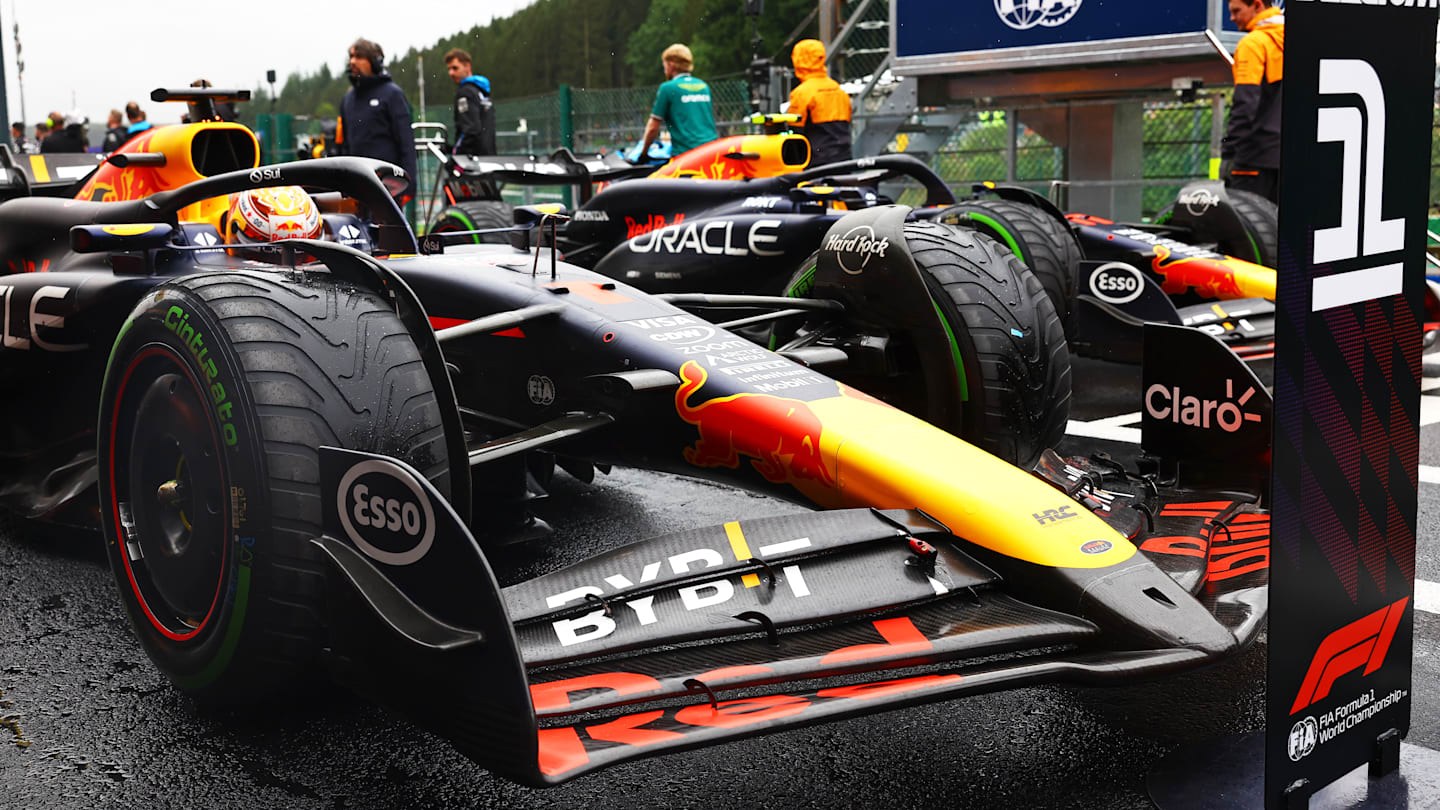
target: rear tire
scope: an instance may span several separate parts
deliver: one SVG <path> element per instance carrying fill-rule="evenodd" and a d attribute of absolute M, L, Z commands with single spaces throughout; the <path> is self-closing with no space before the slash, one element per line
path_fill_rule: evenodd
<path fill-rule="evenodd" d="M 1079 264 L 1082 258 L 1079 246 L 1066 224 L 1036 207 L 1000 199 L 983 199 L 957 204 L 944 209 L 934 220 L 945 224 L 972 227 L 1004 244 L 1017 254 L 1042 284 L 1061 322 L 1067 339 L 1074 338 L 1076 329 Z"/>
<path fill-rule="evenodd" d="M 322 534 L 318 447 L 328 445 L 382 453 L 406 460 L 448 494 L 449 465 L 439 405 L 415 344 L 395 313 L 379 297 L 320 276 L 216 272 L 182 278 L 158 286 L 133 310 L 114 344 L 102 391 L 99 449 L 102 526 L 113 571 L 133 627 L 150 658 L 178 687 L 207 704 L 243 704 L 297 689 L 309 680 L 325 635 L 324 563 L 310 540 Z"/>
<path fill-rule="evenodd" d="M 513 206 L 503 201 L 480 200 L 460 202 L 445 208 L 426 233 L 438 233 L 505 228 L 513 227 Z M 505 233 L 478 234 L 473 237 L 476 244 L 509 244 L 509 235 Z"/>

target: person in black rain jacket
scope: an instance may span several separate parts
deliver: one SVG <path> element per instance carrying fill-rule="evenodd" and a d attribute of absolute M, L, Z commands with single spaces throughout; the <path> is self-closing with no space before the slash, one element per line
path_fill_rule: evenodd
<path fill-rule="evenodd" d="M 349 49 L 350 80 L 352 87 L 342 99 L 336 141 L 341 154 L 375 158 L 399 165 L 406 173 L 409 183 L 399 199 L 402 206 L 414 195 L 416 164 L 410 109 L 404 93 L 393 81 L 383 64 L 384 55 L 380 45 L 360 37 Z"/>

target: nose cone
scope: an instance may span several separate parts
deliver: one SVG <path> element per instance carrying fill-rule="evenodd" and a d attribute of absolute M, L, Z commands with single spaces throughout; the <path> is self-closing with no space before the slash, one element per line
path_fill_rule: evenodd
<path fill-rule="evenodd" d="M 1109 636 L 1123 639 L 1141 648 L 1189 647 L 1213 656 L 1224 655 L 1240 646 L 1236 636 L 1216 619 L 1199 601 L 1158 568 L 1144 555 L 1138 554 L 1119 566 L 1095 571 L 1078 571 L 1073 573 L 1082 586 L 1079 614 L 1099 624 Z"/>

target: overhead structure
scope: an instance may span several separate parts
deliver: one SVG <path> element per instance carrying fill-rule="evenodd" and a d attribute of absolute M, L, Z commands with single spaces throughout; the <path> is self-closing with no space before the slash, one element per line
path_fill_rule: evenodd
<path fill-rule="evenodd" d="M 917 107 L 942 107 L 982 100 L 986 108 L 1016 109 L 1020 121 L 1066 152 L 1066 178 L 1071 184 L 1069 206 L 1123 218 L 1139 217 L 1143 101 L 1168 92 L 1191 92 L 1201 86 L 1229 85 L 1232 79 L 1228 58 L 1242 35 L 1229 20 L 1224 0 L 993 0 L 964 4 L 946 0 L 890 0 L 890 69 L 914 84 Z"/>

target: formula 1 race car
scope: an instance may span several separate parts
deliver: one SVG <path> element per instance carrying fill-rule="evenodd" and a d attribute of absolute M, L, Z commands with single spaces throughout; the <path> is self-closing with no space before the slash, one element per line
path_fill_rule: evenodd
<path fill-rule="evenodd" d="M 1072 348 L 1081 354 L 1134 362 L 1140 355 L 1140 325 L 1146 322 L 1184 324 L 1207 330 L 1252 359 L 1268 355 L 1272 350 L 1277 211 L 1266 199 L 1206 182 L 1188 184 L 1154 225 L 1118 223 L 1082 214 L 1065 215 L 1047 199 L 1024 188 L 979 183 L 959 201 L 932 169 L 907 155 L 887 155 L 786 172 L 785 148 L 798 158 L 803 135 L 747 136 L 744 148 L 733 142 L 698 148 L 650 177 L 613 184 L 590 196 L 590 174 L 561 169 L 574 161 L 567 153 L 548 161 L 532 158 L 452 158 L 442 167 L 441 179 L 464 194 L 491 187 L 495 178 L 522 184 L 576 182 L 581 203 L 557 239 L 567 260 L 654 292 L 694 291 L 786 295 L 803 288 L 822 234 L 848 211 L 891 203 L 881 185 L 898 181 L 920 186 L 926 198 L 910 215 L 975 228 L 1006 244 L 1041 281 L 1059 316 Z M 429 233 L 462 235 L 469 241 L 503 241 L 501 234 L 478 232 L 508 225 L 509 206 L 494 196 L 456 202 L 431 221 Z M 714 162 L 726 179 L 713 179 L 694 168 Z M 590 162 L 623 172 L 618 158 L 596 158 Z M 674 182 L 672 178 L 703 177 L 703 182 Z M 725 159 L 750 173 L 723 166 Z"/>
<path fill-rule="evenodd" d="M 1269 518 L 1264 508 L 1270 411 L 1265 388 L 1225 347 L 1196 330 L 1152 327 L 1146 351 L 1186 354 L 1187 364 L 1146 363 L 1148 462 L 1131 468 L 1103 456 L 1064 458 L 1043 447 L 1024 470 L 829 376 L 822 370 L 888 365 L 891 395 L 957 404 L 958 366 L 1043 349 L 1036 332 L 1000 336 L 987 320 L 957 316 L 934 284 L 962 286 L 979 306 L 1053 311 L 1023 264 L 975 232 L 911 220 L 904 206 L 848 213 L 826 235 L 805 299 L 720 302 L 816 313 L 824 339 L 777 354 L 638 288 L 537 252 L 487 245 L 422 250 L 387 188 L 406 180 L 392 165 L 351 157 L 260 167 L 249 165 L 206 164 L 202 179 L 136 199 L 105 202 L 23 198 L 0 203 L 0 255 L 6 263 L 0 381 L 25 397 L 5 398 L 4 505 L 35 518 L 96 519 L 129 617 L 148 655 L 178 688 L 206 703 L 253 704 L 322 674 L 407 713 L 487 768 L 528 785 L 552 785 L 614 762 L 926 701 L 1051 681 L 1121 684 L 1204 665 L 1247 647 L 1265 616 Z M 658 537 L 501 589 L 487 559 L 511 481 L 524 476 L 527 455 L 543 452 L 721 480 L 823 509 Z M 279 184 L 339 195 L 364 207 L 376 228 L 369 250 L 320 239 L 288 240 L 242 257 L 199 237 L 211 224 L 180 219 L 227 195 Z M 197 160 L 205 123 L 178 127 L 166 160 Z M 917 349 L 952 335 L 943 362 Z M 1016 384 L 999 372 L 986 385 Z"/>

